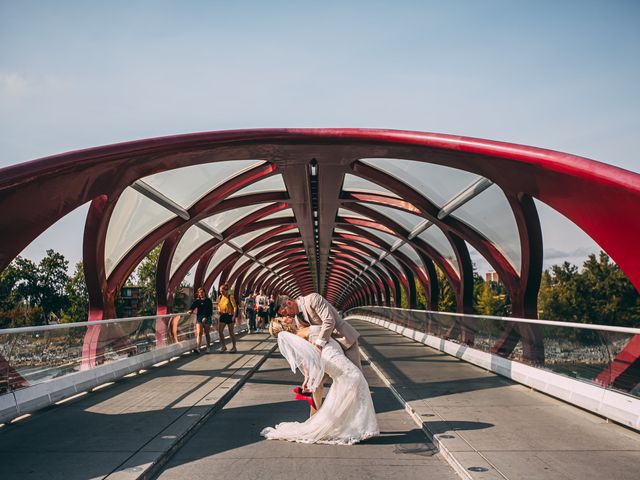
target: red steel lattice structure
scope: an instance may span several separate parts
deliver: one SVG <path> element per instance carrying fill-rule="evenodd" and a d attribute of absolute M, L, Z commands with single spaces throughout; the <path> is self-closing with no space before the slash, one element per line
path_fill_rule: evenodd
<path fill-rule="evenodd" d="M 318 291 L 342 309 L 364 304 L 399 305 L 403 289 L 412 308 L 416 303 L 416 280 L 425 290 L 429 309 L 436 309 L 440 286 L 435 272 L 440 269 L 455 294 L 458 312 L 471 312 L 473 276 L 468 245 L 481 254 L 498 274 L 510 294 L 515 317 L 535 318 L 542 265 L 542 234 L 534 200 L 539 199 L 575 223 L 602 247 L 640 290 L 640 260 L 635 247 L 640 234 L 640 176 L 629 171 L 573 155 L 526 146 L 465 137 L 405 131 L 351 129 L 266 129 L 201 133 L 149 139 L 71 152 L 4 168 L 0 177 L 1 226 L 0 269 L 5 268 L 29 243 L 67 213 L 90 201 L 84 232 L 83 257 L 90 302 L 89 321 L 115 317 L 115 296 L 135 267 L 155 246 L 162 244 L 157 273 L 158 314 L 171 312 L 176 288 L 187 273 L 195 266 L 195 283 L 210 288 L 217 281 L 231 281 L 236 293 L 261 288 L 293 296 Z M 543 361 L 542 337 L 536 329 L 513 327 L 494 345 L 493 352 L 507 356 L 522 339 L 525 358 L 534 363 Z M 621 360 L 611 366 L 617 372 L 638 363 L 640 346 L 631 341 Z M 96 329 L 85 344 L 87 358 L 100 357 L 101 333 Z M 459 325 L 460 340 L 472 343 L 471 330 Z M 175 191 L 188 191 L 193 184 L 197 194 L 176 200 Z M 447 191 L 447 174 L 460 191 Z M 479 224 L 469 215 L 482 217 Z"/>

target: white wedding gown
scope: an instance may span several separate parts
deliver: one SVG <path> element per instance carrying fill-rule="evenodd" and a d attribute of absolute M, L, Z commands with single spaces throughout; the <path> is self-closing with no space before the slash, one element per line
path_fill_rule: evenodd
<path fill-rule="evenodd" d="M 268 439 L 278 439 L 303 443 L 317 443 L 350 445 L 380 434 L 368 385 L 362 373 L 345 355 L 339 344 L 331 338 L 322 350 L 322 355 L 312 344 L 297 336 L 283 331 L 278 336 L 280 351 L 290 364 L 294 372 L 296 367 L 307 372 L 309 389 L 315 390 L 322 378 L 322 370 L 332 378 L 333 382 L 323 403 L 317 413 L 304 422 L 285 422 L 278 424 L 275 428 L 269 427 L 262 430 L 261 434 Z M 320 326 L 311 326 L 309 341 L 314 342 L 320 330 Z"/>

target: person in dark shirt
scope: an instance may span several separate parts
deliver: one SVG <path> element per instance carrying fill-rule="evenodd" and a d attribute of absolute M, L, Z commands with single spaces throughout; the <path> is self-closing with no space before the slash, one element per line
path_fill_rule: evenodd
<path fill-rule="evenodd" d="M 195 352 L 200 354 L 200 348 L 202 332 L 203 330 L 206 338 L 206 342 L 205 352 L 207 352 L 211 344 L 210 331 L 212 323 L 213 305 L 211 299 L 208 298 L 203 288 L 197 288 L 196 297 L 189 310 L 190 314 L 196 311 L 196 318 L 195 322 L 196 332 L 196 345 Z"/>

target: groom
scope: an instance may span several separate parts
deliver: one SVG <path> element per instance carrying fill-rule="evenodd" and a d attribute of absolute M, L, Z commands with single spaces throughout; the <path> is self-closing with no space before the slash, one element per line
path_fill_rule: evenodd
<path fill-rule="evenodd" d="M 299 297 L 295 300 L 286 300 L 278 311 L 279 315 L 293 319 L 299 328 L 314 325 L 322 325 L 319 335 L 314 345 L 321 351 L 331 337 L 341 346 L 346 357 L 357 367 L 362 371 L 358 341 L 359 333 L 341 317 L 335 308 L 323 297 L 316 292 L 308 295 Z M 318 408 L 321 406 L 323 394 L 323 381 L 313 394 L 314 401 Z M 315 409 L 311 405 L 311 415 L 315 414 Z M 306 378 L 302 388 L 306 390 Z"/>
<path fill-rule="evenodd" d="M 315 345 L 320 351 L 331 337 L 339 343 L 348 359 L 361 370 L 362 370 L 358 342 L 359 333 L 341 317 L 335 308 L 323 297 L 316 292 L 308 295 L 299 297 L 295 300 L 286 300 L 278 312 L 281 316 L 292 317 L 299 328 L 312 325 L 321 325 L 321 329 Z"/>

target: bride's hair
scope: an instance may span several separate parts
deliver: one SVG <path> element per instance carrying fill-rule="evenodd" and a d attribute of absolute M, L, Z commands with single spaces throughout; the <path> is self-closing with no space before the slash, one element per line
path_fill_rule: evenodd
<path fill-rule="evenodd" d="M 295 333 L 296 329 L 295 325 L 290 323 L 286 323 L 285 317 L 276 317 L 271 320 L 269 327 L 269 332 L 273 337 L 277 337 L 280 332 L 284 331 L 292 333 Z"/>

